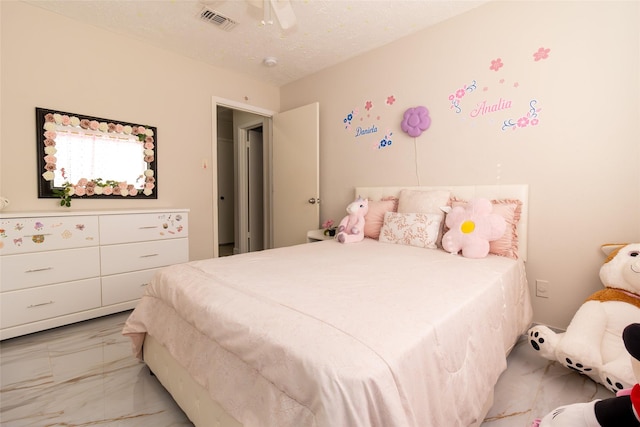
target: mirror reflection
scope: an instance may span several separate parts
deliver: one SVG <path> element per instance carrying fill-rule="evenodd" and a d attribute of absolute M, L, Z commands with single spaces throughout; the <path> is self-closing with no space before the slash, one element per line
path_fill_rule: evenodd
<path fill-rule="evenodd" d="M 157 198 L 157 175 L 156 171 L 157 131 L 155 127 L 122 122 L 41 108 L 36 108 L 37 139 L 38 149 L 39 197 L 61 197 L 61 205 L 69 206 L 71 197 L 122 197 Z"/>

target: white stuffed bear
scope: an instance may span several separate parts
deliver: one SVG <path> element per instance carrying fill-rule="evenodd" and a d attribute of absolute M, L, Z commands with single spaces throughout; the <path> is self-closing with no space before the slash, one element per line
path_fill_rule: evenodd
<path fill-rule="evenodd" d="M 596 400 L 586 403 L 579 403 L 558 407 L 542 419 L 535 420 L 531 427 L 640 427 L 640 384 L 636 383 L 632 389 L 628 389 L 618 392 L 617 397 L 601 400 Z M 623 341 L 631 357 L 631 362 L 636 381 L 640 383 L 640 323 L 627 325 L 623 332 Z"/>
<path fill-rule="evenodd" d="M 531 345 L 542 357 L 559 362 L 569 368 L 586 375 L 615 392 L 632 386 L 636 381 L 629 358 L 622 339 L 622 332 L 627 325 L 640 322 L 640 243 L 615 245 L 603 245 L 602 249 L 609 256 L 600 270 L 600 279 L 606 288 L 591 295 L 577 311 L 565 332 L 557 334 L 547 327 L 540 325 L 531 328 L 528 332 Z"/>

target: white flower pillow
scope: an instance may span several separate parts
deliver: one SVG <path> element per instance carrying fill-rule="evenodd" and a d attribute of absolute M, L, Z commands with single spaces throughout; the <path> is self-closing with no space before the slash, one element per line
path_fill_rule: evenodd
<path fill-rule="evenodd" d="M 386 212 L 383 225 L 380 232 L 379 241 L 382 242 L 414 246 L 435 249 L 440 230 L 440 228 L 444 215 L 433 213 L 408 213 Z"/>

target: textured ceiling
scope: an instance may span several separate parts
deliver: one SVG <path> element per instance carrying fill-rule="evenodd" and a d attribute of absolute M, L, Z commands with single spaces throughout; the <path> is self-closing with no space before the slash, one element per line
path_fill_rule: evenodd
<path fill-rule="evenodd" d="M 248 75 L 255 79 L 277 86 L 281 86 L 425 28 L 483 4 L 486 0 L 292 0 L 291 5 L 297 24 L 283 31 L 276 16 L 272 13 L 273 24 L 264 24 L 263 0 L 221 0 L 215 1 L 165 0 L 23 0 L 29 3 L 74 19 L 142 40 L 148 43 L 212 65 Z M 206 6 L 235 21 L 237 25 L 228 31 L 200 19 L 200 12 Z M 268 68 L 262 63 L 265 57 L 277 57 L 278 65 Z"/>

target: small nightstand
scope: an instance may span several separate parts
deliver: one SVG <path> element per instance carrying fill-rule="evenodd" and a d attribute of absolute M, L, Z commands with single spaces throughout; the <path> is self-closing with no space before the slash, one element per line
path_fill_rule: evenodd
<path fill-rule="evenodd" d="M 324 235 L 324 229 L 319 229 L 315 230 L 311 230 L 307 232 L 307 241 L 308 243 L 321 241 L 326 240 L 333 240 L 336 236 L 332 236 Z"/>

